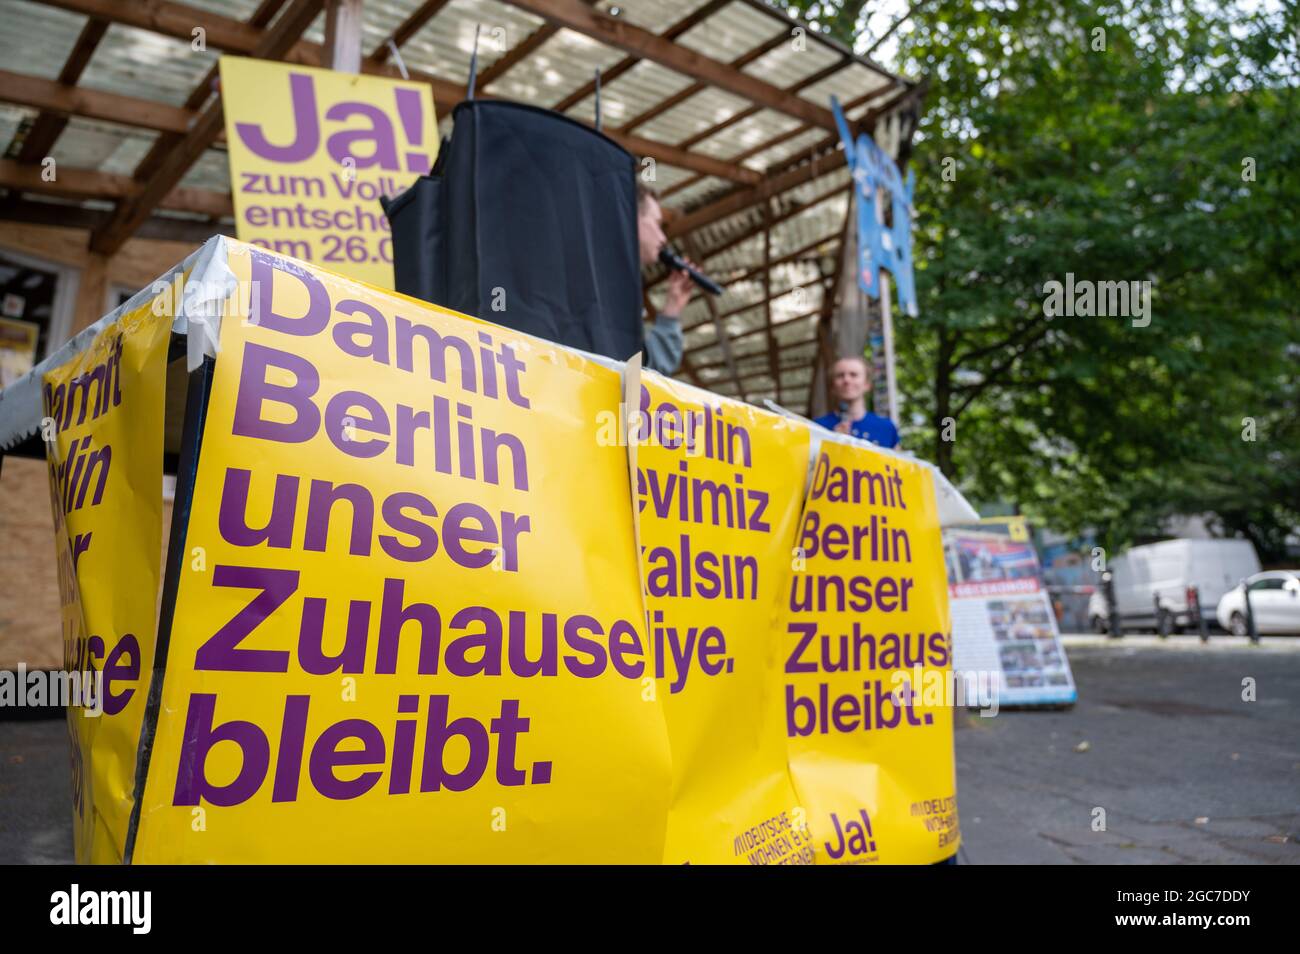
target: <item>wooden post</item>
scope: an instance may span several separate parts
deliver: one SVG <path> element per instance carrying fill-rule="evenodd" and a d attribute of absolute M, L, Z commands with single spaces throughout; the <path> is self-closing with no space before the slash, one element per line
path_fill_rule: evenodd
<path fill-rule="evenodd" d="M 328 0 L 326 8 L 326 22 L 324 52 L 324 65 L 337 71 L 354 74 L 361 72 L 362 56 L 362 0 Z"/>
<path fill-rule="evenodd" d="M 890 299 L 890 277 L 882 268 L 880 272 L 880 301 L 885 357 L 887 405 L 886 416 L 897 423 L 899 419 L 898 410 L 892 318 L 892 307 Z"/>

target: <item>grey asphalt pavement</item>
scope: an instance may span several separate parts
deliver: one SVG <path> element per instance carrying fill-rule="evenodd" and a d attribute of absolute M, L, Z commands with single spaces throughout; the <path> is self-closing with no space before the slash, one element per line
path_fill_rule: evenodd
<path fill-rule="evenodd" d="M 1155 637 L 1128 637 L 1117 643 L 1102 638 L 1069 637 L 1067 649 L 1079 689 L 1079 704 L 1065 711 L 1003 711 L 991 719 L 961 712 L 957 719 L 958 799 L 965 863 L 1297 863 L 1300 852 L 1300 639 L 1266 638 L 1258 648 L 1240 639 L 1216 638 L 1204 649 L 1194 637 L 1174 637 L 1162 644 Z M 65 721 L 56 719 L 0 720 L 0 863 L 45 863 L 71 861 L 70 772 Z M 1256 701 L 1242 701 L 1243 679 L 1255 679 Z M 1098 809 L 1104 809 L 1105 830 L 1093 830 Z"/>
<path fill-rule="evenodd" d="M 1079 703 L 1066 711 L 1005 711 L 991 718 L 963 714 L 957 718 L 958 806 L 963 838 L 962 862 L 1059 864 L 1300 863 L 1300 639 L 1266 636 L 1256 648 L 1243 638 L 1215 637 L 1205 649 L 1194 636 L 1154 638 L 1067 637 L 1066 647 L 1079 691 Z M 1244 679 L 1254 679 L 1255 702 L 1242 701 Z M 1094 830 L 1094 819 L 1104 819 L 1105 830 Z"/>

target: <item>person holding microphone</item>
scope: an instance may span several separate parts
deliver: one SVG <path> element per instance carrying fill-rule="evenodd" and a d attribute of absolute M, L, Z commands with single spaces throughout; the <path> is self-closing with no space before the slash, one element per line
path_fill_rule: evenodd
<path fill-rule="evenodd" d="M 864 356 L 855 355 L 839 358 L 831 368 L 831 385 L 839 405 L 839 412 L 832 412 L 815 419 L 815 423 L 828 429 L 853 436 L 887 448 L 896 448 L 900 441 L 898 429 L 892 420 L 867 410 L 866 401 L 872 389 L 869 363 Z"/>

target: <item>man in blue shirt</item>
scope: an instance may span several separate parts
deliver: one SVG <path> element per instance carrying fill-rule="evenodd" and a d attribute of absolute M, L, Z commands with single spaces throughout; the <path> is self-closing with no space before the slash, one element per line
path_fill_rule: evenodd
<path fill-rule="evenodd" d="M 831 383 L 839 404 L 839 410 L 816 418 L 816 424 L 841 433 L 846 433 L 887 448 L 895 448 L 899 443 L 899 433 L 893 421 L 867 410 L 866 400 L 871 391 L 870 367 L 863 356 L 849 356 L 837 360 L 831 369 Z"/>

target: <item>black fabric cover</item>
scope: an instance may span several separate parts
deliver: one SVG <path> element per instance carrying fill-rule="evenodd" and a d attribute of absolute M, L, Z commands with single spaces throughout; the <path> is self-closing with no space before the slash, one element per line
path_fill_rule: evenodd
<path fill-rule="evenodd" d="M 385 206 L 392 226 L 396 287 L 399 292 L 537 336 L 621 360 L 641 351 L 643 343 L 634 158 L 623 148 L 595 130 L 549 110 L 498 100 L 464 101 L 454 109 L 454 132 L 443 144 L 433 171 Z"/>

